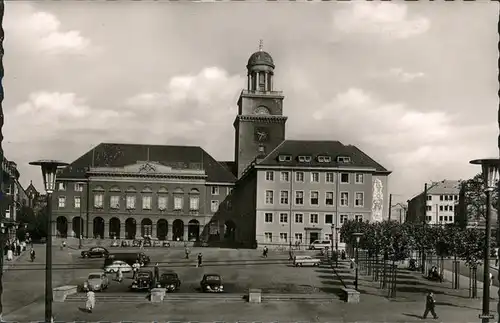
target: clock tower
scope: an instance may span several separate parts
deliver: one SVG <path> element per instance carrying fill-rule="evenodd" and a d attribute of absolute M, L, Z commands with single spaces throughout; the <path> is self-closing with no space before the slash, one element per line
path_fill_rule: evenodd
<path fill-rule="evenodd" d="M 263 158 L 285 140 L 285 126 L 287 119 L 283 114 L 283 101 L 284 97 L 281 91 L 273 91 L 273 84 L 274 70 L 275 66 L 271 55 L 262 50 L 262 41 L 258 51 L 251 55 L 248 61 L 247 68 L 247 89 L 242 91 L 238 101 L 238 113 L 233 124 L 235 129 L 235 161 L 237 168 L 237 176 L 239 179 L 247 167 L 257 158 Z"/>

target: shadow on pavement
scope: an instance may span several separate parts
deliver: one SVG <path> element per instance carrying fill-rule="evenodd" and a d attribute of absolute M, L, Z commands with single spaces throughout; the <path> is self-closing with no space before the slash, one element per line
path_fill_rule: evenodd
<path fill-rule="evenodd" d="M 84 313 L 90 313 L 90 311 L 89 311 L 85 308 L 81 307 L 78 307 L 79 311 L 83 312 Z"/>
<path fill-rule="evenodd" d="M 401 313 L 406 316 L 411 317 L 422 319 L 423 319 L 422 315 L 411 314 L 407 313 Z"/>

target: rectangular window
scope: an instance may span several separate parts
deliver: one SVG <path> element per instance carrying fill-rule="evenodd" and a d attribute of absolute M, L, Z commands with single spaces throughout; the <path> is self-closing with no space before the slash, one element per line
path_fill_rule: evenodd
<path fill-rule="evenodd" d="M 325 224 L 333 224 L 333 214 L 325 214 Z"/>
<path fill-rule="evenodd" d="M 211 202 L 211 212 L 217 212 L 219 208 L 219 202 L 218 200 L 214 200 L 212 201 Z"/>
<path fill-rule="evenodd" d="M 84 184 L 82 183 L 75 183 L 74 186 L 74 191 L 78 192 L 82 192 L 83 190 Z"/>
<path fill-rule="evenodd" d="M 281 172 L 280 173 L 280 181 L 285 182 L 289 182 L 290 178 L 288 177 L 290 176 L 289 172 L 283 171 Z"/>
<path fill-rule="evenodd" d="M 439 208 L 440 211 L 444 211 L 444 206 L 442 205 L 440 205 Z"/>
<path fill-rule="evenodd" d="M 295 216 L 295 223 L 303 223 L 303 214 L 300 213 L 296 213 Z"/>
<path fill-rule="evenodd" d="M 265 176 L 266 181 L 274 181 L 274 171 L 266 171 Z"/>
<path fill-rule="evenodd" d="M 458 200 L 458 195 L 454 195 L 454 199 L 455 201 Z"/>
<path fill-rule="evenodd" d="M 288 204 L 289 202 L 289 192 L 287 191 L 280 191 L 280 204 Z"/>
<path fill-rule="evenodd" d="M 282 243 L 286 243 L 288 239 L 287 238 L 287 233 L 280 233 L 280 242 Z"/>
<path fill-rule="evenodd" d="M 143 196 L 142 199 L 142 204 L 143 210 L 151 210 L 152 206 L 152 196 Z"/>
<path fill-rule="evenodd" d="M 310 214 L 310 224 L 318 224 L 318 220 L 319 216 L 318 214 Z"/>
<path fill-rule="evenodd" d="M 66 203 L 66 197 L 64 196 L 60 196 L 58 199 L 58 207 L 60 208 L 64 208 Z"/>
<path fill-rule="evenodd" d="M 359 207 L 363 207 L 364 205 L 364 193 L 362 192 L 356 192 L 355 195 L 355 206 Z"/>
<path fill-rule="evenodd" d="M 295 205 L 303 205 L 304 203 L 304 192 L 302 191 L 296 191 L 295 194 Z"/>
<path fill-rule="evenodd" d="M 359 222 L 363 222 L 363 215 L 355 215 L 355 221 Z"/>
<path fill-rule="evenodd" d="M 103 208 L 103 194 L 98 193 L 100 194 L 94 194 L 94 208 Z"/>
<path fill-rule="evenodd" d="M 319 205 L 319 192 L 317 191 L 311 191 L 310 194 L 310 204 L 313 205 Z"/>
<path fill-rule="evenodd" d="M 355 183 L 358 184 L 363 184 L 364 182 L 364 175 L 359 173 L 356 173 L 355 176 Z"/>
<path fill-rule="evenodd" d="M 183 203 L 184 201 L 182 196 L 175 196 L 174 199 L 174 210 L 182 210 L 183 208 Z"/>
<path fill-rule="evenodd" d="M 304 172 L 296 172 L 295 175 L 295 181 L 298 182 L 304 182 Z"/>
<path fill-rule="evenodd" d="M 341 180 L 340 182 L 344 184 L 348 184 L 349 182 L 349 174 L 347 173 L 341 173 Z"/>
<path fill-rule="evenodd" d="M 270 243 L 273 241 L 273 236 L 271 232 L 265 232 L 265 242 Z"/>
<path fill-rule="evenodd" d="M 449 211 L 453 211 L 453 207 L 451 204 L 449 207 Z"/>
<path fill-rule="evenodd" d="M 79 196 L 75 196 L 74 199 L 74 207 L 78 209 L 81 207 L 81 198 Z"/>
<path fill-rule="evenodd" d="M 448 205 L 445 205 L 444 207 L 444 211 L 448 211 Z"/>
<path fill-rule="evenodd" d="M 136 205 L 135 207 L 136 201 L 136 197 L 134 196 L 127 196 L 126 199 L 126 207 L 128 210 L 135 209 Z"/>
<path fill-rule="evenodd" d="M 286 213 L 280 213 L 280 223 L 288 223 L 288 214 Z"/>
<path fill-rule="evenodd" d="M 227 187 L 227 195 L 230 195 L 232 193 L 233 189 L 233 187 Z"/>
<path fill-rule="evenodd" d="M 265 222 L 268 223 L 272 223 L 273 221 L 273 214 L 271 213 L 265 213 Z"/>
<path fill-rule="evenodd" d="M 162 211 L 166 210 L 167 208 L 167 200 L 168 202 L 167 196 L 159 196 L 158 199 L 158 209 Z"/>
<path fill-rule="evenodd" d="M 199 210 L 199 200 L 200 202 L 199 196 L 191 196 L 190 199 L 190 210 L 196 211 Z"/>
<path fill-rule="evenodd" d="M 311 175 L 311 182 L 318 183 L 319 183 L 319 173 L 317 172 L 312 172 Z"/>
<path fill-rule="evenodd" d="M 348 192 L 341 192 L 340 195 L 340 203 L 341 201 L 340 205 L 346 207 L 349 205 L 349 196 Z"/>
<path fill-rule="evenodd" d="M 342 224 L 348 221 L 348 215 L 340 215 L 340 224 Z"/>
<path fill-rule="evenodd" d="M 439 216 L 439 221 L 442 222 L 443 220 L 443 216 Z"/>
<path fill-rule="evenodd" d="M 217 186 L 212 186 L 211 189 L 211 194 L 214 195 L 219 195 L 219 187 Z"/>
<path fill-rule="evenodd" d="M 120 197 L 118 196 L 111 196 L 110 199 L 110 208 L 113 209 L 119 209 L 120 207 Z"/>
<path fill-rule="evenodd" d="M 334 193 L 332 192 L 326 192 L 325 197 L 325 205 L 329 205 L 330 206 L 334 205 L 334 195 L 333 197 Z"/>
<path fill-rule="evenodd" d="M 445 201 L 448 201 L 449 196 L 447 195 L 444 196 Z"/>
<path fill-rule="evenodd" d="M 295 241 L 302 242 L 303 236 L 303 234 L 301 233 L 295 233 Z"/>
<path fill-rule="evenodd" d="M 58 191 L 64 191 L 66 190 L 65 183 L 61 182 L 59 182 L 58 185 Z"/>
<path fill-rule="evenodd" d="M 427 211 L 432 211 L 432 206 L 431 205 L 427 205 L 426 208 Z"/>
<path fill-rule="evenodd" d="M 334 173 L 332 172 L 327 172 L 325 175 L 325 182 L 328 183 L 333 183 L 334 181 Z"/>
<path fill-rule="evenodd" d="M 273 204 L 274 202 L 274 192 L 271 190 L 266 190 L 265 195 L 265 204 Z"/>

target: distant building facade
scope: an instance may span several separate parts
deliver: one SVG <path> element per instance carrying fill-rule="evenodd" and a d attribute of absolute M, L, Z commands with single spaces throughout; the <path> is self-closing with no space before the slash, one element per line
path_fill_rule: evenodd
<path fill-rule="evenodd" d="M 17 228 L 19 224 L 18 217 L 19 212 L 22 206 L 26 206 L 30 203 L 28 197 L 24 189 L 19 181 L 20 175 L 19 171 L 17 169 L 17 164 L 4 158 L 2 165 L 3 176 L 1 204 L 3 217 L 2 222 L 8 229 L 8 236 L 11 238 L 15 237 Z"/>
<path fill-rule="evenodd" d="M 461 180 L 445 180 L 438 182 L 433 182 L 428 184 L 427 193 L 427 197 L 423 191 L 408 201 L 408 216 L 407 220 L 410 222 L 416 222 L 423 223 L 425 215 L 425 222 L 428 224 L 447 224 L 455 222 L 455 211 L 458 207 L 461 184 Z"/>

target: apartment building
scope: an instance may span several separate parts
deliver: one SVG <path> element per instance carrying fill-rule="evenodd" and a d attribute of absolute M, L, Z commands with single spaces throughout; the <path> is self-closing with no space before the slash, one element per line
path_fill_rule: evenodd
<path fill-rule="evenodd" d="M 433 182 L 427 185 L 427 196 L 425 196 L 423 191 L 408 201 L 408 221 L 418 222 L 422 222 L 424 214 L 426 223 L 431 224 L 442 224 L 442 225 L 455 222 L 455 210 L 458 206 L 461 181 L 459 180 L 444 180 L 437 182 Z"/>

